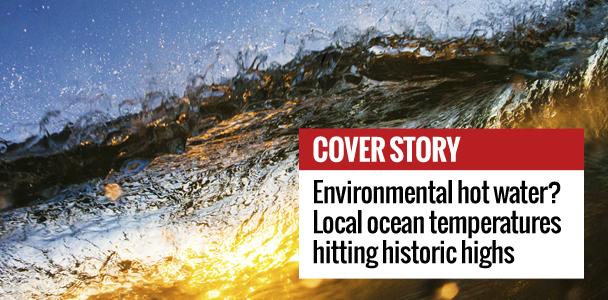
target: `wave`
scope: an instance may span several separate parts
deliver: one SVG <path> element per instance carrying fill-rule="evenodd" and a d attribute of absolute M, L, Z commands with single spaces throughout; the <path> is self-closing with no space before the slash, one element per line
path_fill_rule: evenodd
<path fill-rule="evenodd" d="M 531 78 L 559 80 L 571 69 L 583 63 L 605 31 L 605 22 L 600 22 L 605 4 L 581 3 L 571 5 L 564 11 L 548 15 L 540 14 L 519 16 L 522 22 L 507 32 L 498 32 L 488 37 L 475 31 L 462 38 L 438 39 L 416 37 L 408 34 L 386 35 L 371 29 L 353 39 L 346 46 L 336 43 L 320 51 L 303 51 L 294 59 L 284 64 L 263 68 L 268 57 L 244 52 L 239 53 L 235 58 L 238 74 L 217 84 L 209 84 L 205 74 L 192 76 L 182 95 L 159 92 L 150 92 L 140 99 L 129 99 L 120 103 L 119 109 L 124 114 L 116 119 L 100 110 L 86 114 L 59 130 L 57 126 L 63 121 L 61 111 L 48 112 L 38 125 L 40 133 L 18 143 L 0 140 L 0 190 L 10 195 L 14 205 L 21 206 L 41 197 L 46 197 L 62 186 L 101 176 L 133 159 L 149 159 L 161 154 L 183 152 L 189 137 L 199 135 L 220 122 L 240 113 L 271 107 L 277 108 L 294 99 L 324 94 L 329 91 L 344 90 L 391 82 L 427 82 L 444 81 L 443 86 L 469 84 L 480 79 L 488 84 L 479 88 L 479 93 L 492 93 L 498 86 L 516 78 L 527 80 Z M 421 107 L 442 100 L 418 99 Z M 435 98 L 443 94 L 439 92 L 429 97 Z"/>
<path fill-rule="evenodd" d="M 238 22 L 232 27 L 222 28 L 228 33 L 210 37 L 205 30 L 200 34 L 192 33 L 193 28 L 182 28 L 173 38 L 166 36 L 158 41 L 161 45 L 178 37 L 182 41 L 158 49 L 145 42 L 152 38 L 145 34 L 127 37 L 133 46 L 139 46 L 140 51 L 130 52 L 105 63 L 86 63 L 111 54 L 98 53 L 93 49 L 71 54 L 68 65 L 57 52 L 41 66 L 19 66 L 16 61 L 14 66 L 0 67 L 0 142 L 0 154 L 7 143 L 19 143 L 31 138 L 61 131 L 64 126 L 71 124 L 91 125 L 83 122 L 105 122 L 133 113 L 148 109 L 145 95 L 150 93 L 181 94 L 193 76 L 207 84 L 218 83 L 236 76 L 254 63 L 261 69 L 272 68 L 331 46 L 348 47 L 374 37 L 400 35 L 439 40 L 467 39 L 473 36 L 487 38 L 504 35 L 518 27 L 530 28 L 535 21 L 560 19 L 565 7 L 578 5 L 565 0 L 501 1 L 488 1 L 470 0 L 441 2 L 411 1 L 406 5 L 397 0 L 378 3 L 355 0 L 350 1 L 334 0 L 327 3 L 312 5 L 293 5 L 284 7 L 274 21 L 267 13 L 279 8 L 270 4 L 249 10 L 239 17 L 244 22 L 252 18 L 257 21 L 249 28 L 238 28 L 245 25 Z M 189 24 L 186 13 L 180 20 L 162 20 L 169 26 L 180 28 L 174 24 Z M 195 23 L 189 25 L 196 27 L 197 16 L 191 16 Z M 40 49 L 39 57 L 48 54 Z M 238 5 L 235 10 L 241 14 Z M 142 51 L 142 57 L 135 56 Z M 70 53 L 69 43 L 66 52 Z"/>
<path fill-rule="evenodd" d="M 274 291 L 297 298 L 310 296 L 310 288 L 319 288 L 338 298 L 352 298 L 352 293 L 395 292 L 389 295 L 432 295 L 425 283 L 394 283 L 372 282 L 357 290 L 357 282 L 301 282 L 297 279 L 297 129 L 303 127 L 584 127 L 586 131 L 586 222 L 599 221 L 605 215 L 606 171 L 606 97 L 608 93 L 608 41 L 606 25 L 607 2 L 593 1 L 570 5 L 559 19 L 540 18 L 512 31 L 490 37 L 474 36 L 463 38 L 433 39 L 404 34 L 361 36 L 356 43 L 308 52 L 285 64 L 261 69 L 262 58 L 245 63 L 237 75 L 214 85 L 194 76 L 182 96 L 152 92 L 146 96 L 152 109 L 132 113 L 112 121 L 64 128 L 61 132 L 6 146 L 0 167 L 0 197 L 5 204 L 0 231 L 0 276 L 3 293 L 19 298 L 43 297 L 134 297 L 138 295 L 181 297 L 224 295 L 237 298 L 270 296 Z M 586 277 L 602 279 L 606 264 L 602 261 L 606 235 L 602 226 L 586 226 Z M 484 295 L 504 296 L 506 290 L 516 297 L 527 290 L 553 292 L 549 283 L 535 280 L 522 285 L 506 283 L 499 288 L 479 282 Z M 588 297 L 600 295 L 603 284 L 588 280 L 574 284 Z"/>

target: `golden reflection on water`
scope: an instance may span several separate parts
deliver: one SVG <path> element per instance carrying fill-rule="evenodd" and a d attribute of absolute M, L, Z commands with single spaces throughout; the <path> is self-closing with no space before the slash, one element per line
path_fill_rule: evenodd
<path fill-rule="evenodd" d="M 602 91 L 590 91 L 583 97 L 565 97 L 558 99 L 553 99 L 539 107 L 532 117 L 520 122 L 514 123 L 515 127 L 528 128 L 585 128 L 585 138 L 587 141 L 602 138 L 608 130 L 608 96 Z"/>
<path fill-rule="evenodd" d="M 291 214 L 281 214 L 284 218 L 277 222 L 267 220 L 260 224 L 260 228 L 243 237 L 212 245 L 199 252 L 193 249 L 202 247 L 194 244 L 205 242 L 194 237 L 190 240 L 194 245 L 184 247 L 188 249 L 179 257 L 173 257 L 147 271 L 140 277 L 129 277 L 129 270 L 118 280 L 88 288 L 96 291 L 91 299 L 133 299 L 151 297 L 173 299 L 241 299 L 264 298 L 265 293 L 270 289 L 274 295 L 278 292 L 289 292 L 288 290 L 299 283 L 297 277 L 297 227 L 295 216 L 296 211 Z M 311 288 L 319 284 L 303 281 L 302 286 Z M 128 284 L 131 280 L 135 285 Z"/>
<path fill-rule="evenodd" d="M 241 228 L 234 232 L 217 232 L 226 236 L 213 243 L 193 232 L 187 245 L 182 245 L 183 252 L 154 266 L 139 266 L 134 262 L 124 268 L 123 272 L 114 276 L 108 276 L 95 284 L 84 287 L 75 287 L 65 298 L 114 299 L 277 299 L 293 298 L 328 299 L 357 297 L 362 298 L 370 297 L 383 288 L 400 287 L 397 281 L 348 280 L 336 281 L 317 279 L 299 280 L 298 275 L 298 232 L 296 199 L 291 199 L 292 207 L 284 207 L 279 210 L 261 216 L 257 225 L 253 230 L 247 231 Z M 453 299 L 458 296 L 461 288 L 454 282 L 448 282 L 436 287 L 431 295 L 432 299 Z M 230 121 L 234 126 L 220 127 L 222 136 L 234 132 L 250 124 L 255 116 L 251 114 L 241 114 Z M 563 113 L 557 113 L 551 116 L 537 119 L 533 122 L 543 121 L 555 127 L 568 126 L 574 119 L 564 117 Z M 411 281 L 411 286 L 407 289 L 412 297 L 420 298 L 425 294 L 415 294 L 425 287 Z M 528 127 L 543 127 L 542 123 L 517 124 Z M 323 290 L 323 284 L 329 285 Z M 212 138 L 206 135 L 203 139 Z M 582 110 L 576 113 L 586 113 Z"/>
<path fill-rule="evenodd" d="M 261 299 L 308 298 L 312 299 L 367 298 L 391 289 L 400 290 L 397 295 L 407 295 L 411 298 L 453 299 L 461 294 L 461 287 L 455 282 L 447 282 L 430 288 L 419 281 L 395 281 L 298 279 L 298 251 L 297 192 L 291 191 L 293 199 L 289 199 L 283 207 L 276 207 L 274 211 L 259 213 L 256 224 L 247 228 L 242 226 L 231 232 L 217 232 L 217 241 L 211 242 L 199 232 L 192 232 L 187 245 L 183 245 L 179 254 L 153 266 L 140 266 L 135 262 L 126 262 L 121 274 L 106 277 L 94 284 L 73 287 L 65 298 L 81 298 L 89 296 L 93 299 L 146 299 L 151 298 L 174 299 Z M 510 123 L 511 127 L 582 127 L 586 129 L 586 139 L 599 137 L 605 133 L 608 122 L 608 109 L 605 92 L 589 91 L 588 96 L 569 99 L 551 99 L 532 112 L 532 116 Z M 289 114 L 298 103 L 289 101 L 282 109 L 260 113 L 249 112 L 237 115 L 213 128 L 195 139 L 205 142 L 220 136 L 227 137 L 260 122 L 268 122 L 279 114 Z M 517 284 L 504 283 L 504 290 L 497 295 L 508 296 L 509 291 L 517 295 Z"/>

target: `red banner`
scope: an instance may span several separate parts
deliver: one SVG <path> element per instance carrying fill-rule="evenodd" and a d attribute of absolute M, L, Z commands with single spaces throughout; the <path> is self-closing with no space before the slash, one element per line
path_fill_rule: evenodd
<path fill-rule="evenodd" d="M 300 129 L 299 134 L 299 170 L 584 170 L 584 129 Z"/>

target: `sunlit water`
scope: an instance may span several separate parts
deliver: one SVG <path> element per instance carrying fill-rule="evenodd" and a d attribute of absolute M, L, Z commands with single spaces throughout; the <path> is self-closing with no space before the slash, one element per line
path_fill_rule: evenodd
<path fill-rule="evenodd" d="M 599 298 L 607 293 L 604 247 L 608 241 L 607 171 L 607 141 L 608 42 L 604 1 L 563 19 L 551 19 L 543 26 L 515 29 L 498 38 L 430 39 L 404 34 L 374 36 L 347 47 L 334 47 L 307 54 L 280 67 L 268 69 L 246 68 L 232 79 L 213 85 L 203 81 L 192 81 L 183 96 L 158 95 L 161 108 L 101 126 L 91 126 L 68 131 L 65 136 L 32 139 L 30 143 L 9 145 L 5 150 L 0 197 L 3 206 L 0 239 L 0 294 L 10 298 L 127 298 L 274 299 L 427 298 L 433 299 L 470 298 L 555 298 L 578 299 Z M 586 129 L 585 258 L 585 280 L 513 280 L 509 281 L 475 280 L 298 280 L 297 176 L 298 156 L 297 132 L 300 127 L 582 127 Z M 93 171 L 70 177 L 79 167 Z M 53 170 L 40 171 L 43 166 L 53 166 Z M 43 183 L 63 177 L 50 186 Z M 46 160 L 31 159 L 42 155 Z"/>

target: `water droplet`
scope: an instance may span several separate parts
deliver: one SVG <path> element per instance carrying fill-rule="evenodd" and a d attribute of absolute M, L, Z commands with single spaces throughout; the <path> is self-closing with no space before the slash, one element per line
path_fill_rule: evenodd
<path fill-rule="evenodd" d="M 115 183 L 111 183 L 104 186 L 104 196 L 110 200 L 111 201 L 115 201 L 122 195 L 122 191 L 121 186 Z"/>
<path fill-rule="evenodd" d="M 447 300 L 455 298 L 458 294 L 459 292 L 459 288 L 456 282 L 448 282 L 441 286 L 437 291 L 437 298 L 440 299 L 445 299 Z"/>

